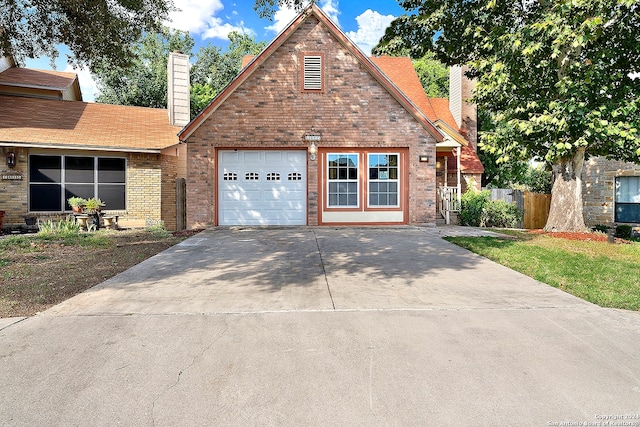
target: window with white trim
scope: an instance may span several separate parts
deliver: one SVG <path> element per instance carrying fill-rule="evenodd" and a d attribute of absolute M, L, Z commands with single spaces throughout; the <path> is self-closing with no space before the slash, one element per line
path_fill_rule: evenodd
<path fill-rule="evenodd" d="M 337 208 L 357 208 L 359 205 L 359 155 L 350 153 L 335 154 L 327 153 L 328 203 L 328 207 Z"/>
<path fill-rule="evenodd" d="M 322 83 L 323 81 L 322 71 L 323 67 L 322 55 L 304 55 L 303 60 L 303 87 L 305 91 L 322 91 L 323 87 Z"/>
<path fill-rule="evenodd" d="M 640 223 L 640 176 L 622 176 L 615 179 L 615 222 L 628 223 Z"/>
<path fill-rule="evenodd" d="M 43 155 L 29 155 L 29 210 L 35 212 L 55 212 L 70 211 L 71 207 L 67 205 L 66 200 L 71 197 L 91 198 L 96 197 L 101 199 L 109 210 L 124 210 L 126 198 L 126 159 L 121 158 L 77 156 Z"/>
<path fill-rule="evenodd" d="M 368 156 L 368 207 L 399 207 L 399 154 L 394 154 L 369 153 Z"/>

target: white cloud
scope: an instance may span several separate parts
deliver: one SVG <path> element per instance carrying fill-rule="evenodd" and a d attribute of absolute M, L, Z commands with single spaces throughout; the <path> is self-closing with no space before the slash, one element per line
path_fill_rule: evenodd
<path fill-rule="evenodd" d="M 279 7 L 275 13 L 273 19 L 273 24 L 264 29 L 278 33 L 281 31 L 296 17 L 298 13 L 295 9 L 288 7 Z"/>
<path fill-rule="evenodd" d="M 68 64 L 64 71 L 65 72 L 72 72 L 77 74 L 78 76 L 80 86 L 83 97 L 83 101 L 88 102 L 95 102 L 95 98 L 98 94 L 98 91 L 96 83 L 91 74 L 88 68 L 75 69 Z"/>
<path fill-rule="evenodd" d="M 203 39 L 212 38 L 227 39 L 230 32 L 235 31 L 248 34 L 255 36 L 255 32 L 246 28 L 242 22 L 238 25 L 234 25 L 223 20 L 215 15 L 223 10 L 224 6 L 220 0 L 181 0 L 179 3 L 179 11 L 175 11 L 170 14 L 170 22 L 164 23 L 173 28 L 200 35 Z"/>
<path fill-rule="evenodd" d="M 288 7 L 278 7 L 278 8 L 273 17 L 274 21 L 273 25 L 264 28 L 264 29 L 278 33 L 283 30 L 297 16 L 299 12 L 292 8 Z M 335 0 L 324 0 L 318 5 L 334 23 L 339 26 L 338 16 L 340 13 L 338 9 L 338 2 Z M 304 8 L 309 4 L 306 1 Z"/>
<path fill-rule="evenodd" d="M 356 18 L 358 25 L 358 30 L 347 32 L 347 36 L 363 50 L 366 54 L 370 54 L 371 50 L 379 41 L 386 29 L 395 18 L 393 15 L 382 15 L 376 11 L 368 9 Z"/>

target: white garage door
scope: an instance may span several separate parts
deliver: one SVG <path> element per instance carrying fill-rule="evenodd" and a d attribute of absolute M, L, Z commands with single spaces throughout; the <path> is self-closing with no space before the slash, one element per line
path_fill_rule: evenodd
<path fill-rule="evenodd" d="M 296 151 L 220 150 L 218 156 L 218 203 L 219 225 L 306 225 L 306 151 Z"/>

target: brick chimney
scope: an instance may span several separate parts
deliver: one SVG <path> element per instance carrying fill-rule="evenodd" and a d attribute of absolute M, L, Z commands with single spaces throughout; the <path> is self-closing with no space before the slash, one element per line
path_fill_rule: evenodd
<path fill-rule="evenodd" d="M 168 80 L 168 111 L 170 124 L 177 126 L 184 126 L 190 122 L 190 96 L 189 89 L 190 85 L 189 72 L 189 56 L 178 52 L 170 52 L 168 62 L 167 76 Z"/>
<path fill-rule="evenodd" d="M 466 137 L 475 151 L 477 147 L 478 122 L 476 105 L 467 101 L 472 97 L 472 92 L 475 86 L 475 82 L 467 78 L 464 73 L 467 71 L 467 66 L 452 66 L 450 69 L 450 109 L 453 116 L 461 131 Z"/>

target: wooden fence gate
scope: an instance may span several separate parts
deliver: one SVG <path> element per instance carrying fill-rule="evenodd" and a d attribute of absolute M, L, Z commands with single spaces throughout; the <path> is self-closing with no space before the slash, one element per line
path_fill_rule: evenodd
<path fill-rule="evenodd" d="M 544 194 L 525 192 L 524 195 L 524 229 L 538 229 L 543 228 L 546 224 L 550 210 L 551 194 Z"/>

